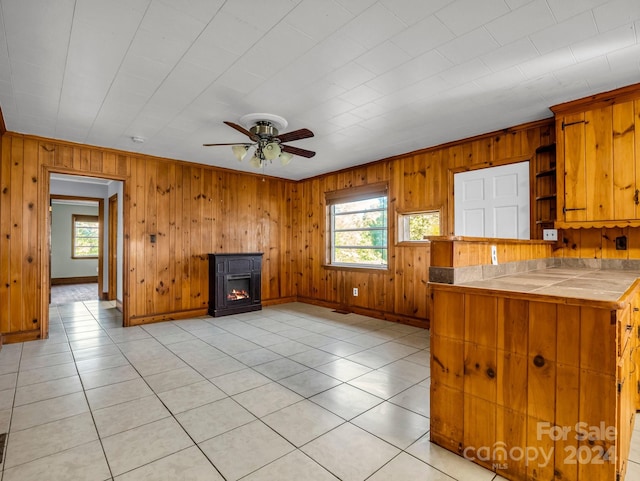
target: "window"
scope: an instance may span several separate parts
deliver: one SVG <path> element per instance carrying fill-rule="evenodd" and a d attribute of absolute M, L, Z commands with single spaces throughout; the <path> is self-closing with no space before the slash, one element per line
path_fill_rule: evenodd
<path fill-rule="evenodd" d="M 388 206 L 386 190 L 386 185 L 376 185 L 333 192 L 326 194 L 330 233 L 330 264 L 335 265 L 382 268 L 387 266 L 388 258 Z"/>
<path fill-rule="evenodd" d="M 73 214 L 72 219 L 72 258 L 98 258 L 99 252 L 99 225 L 98 216 L 84 215 Z"/>
<path fill-rule="evenodd" d="M 415 212 L 411 213 L 399 214 L 399 219 L 398 226 L 399 230 L 398 237 L 398 242 L 417 242 L 424 241 L 426 237 L 440 235 L 440 210 L 431 210 L 433 211 Z"/>

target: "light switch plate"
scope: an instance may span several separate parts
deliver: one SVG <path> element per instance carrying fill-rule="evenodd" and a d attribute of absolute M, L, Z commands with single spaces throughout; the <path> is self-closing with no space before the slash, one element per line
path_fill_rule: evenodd
<path fill-rule="evenodd" d="M 497 265 L 498 264 L 497 247 L 498 246 L 492 245 L 491 248 L 491 260 L 493 265 Z"/>
<path fill-rule="evenodd" d="M 558 239 L 558 233 L 557 229 L 543 229 L 543 240 L 548 241 L 557 241 Z"/>

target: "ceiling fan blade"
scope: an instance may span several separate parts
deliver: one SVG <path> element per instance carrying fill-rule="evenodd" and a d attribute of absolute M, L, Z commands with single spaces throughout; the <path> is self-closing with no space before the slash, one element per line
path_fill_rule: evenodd
<path fill-rule="evenodd" d="M 308 158 L 310 158 L 316 155 L 316 152 L 295 147 L 286 145 L 281 145 L 281 150 L 288 153 Z"/>
<path fill-rule="evenodd" d="M 277 138 L 283 143 L 312 137 L 315 135 L 308 129 L 305 128 L 278 135 Z"/>
<path fill-rule="evenodd" d="M 225 124 L 242 133 L 250 138 L 251 140 L 256 141 L 258 140 L 258 136 L 252 133 L 248 130 L 241 126 L 232 122 L 226 121 L 224 121 Z"/>
<path fill-rule="evenodd" d="M 250 146 L 255 144 L 251 143 L 235 142 L 237 143 L 219 143 L 203 144 L 203 146 L 228 146 L 241 145 L 245 145 Z"/>

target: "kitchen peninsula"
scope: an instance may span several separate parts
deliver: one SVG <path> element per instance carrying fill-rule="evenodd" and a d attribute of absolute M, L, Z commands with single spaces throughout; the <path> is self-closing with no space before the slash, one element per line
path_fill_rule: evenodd
<path fill-rule="evenodd" d="M 431 315 L 431 441 L 490 469 L 511 480 L 550 479 L 592 481 L 624 479 L 635 412 L 640 405 L 638 397 L 639 367 L 638 347 L 640 295 L 640 270 L 567 268 L 557 259 L 548 259 L 547 268 L 452 284 L 430 283 Z"/>

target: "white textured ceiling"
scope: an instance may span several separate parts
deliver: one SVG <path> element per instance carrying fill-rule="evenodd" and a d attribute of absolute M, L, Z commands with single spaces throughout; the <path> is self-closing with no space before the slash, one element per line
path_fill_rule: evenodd
<path fill-rule="evenodd" d="M 313 159 L 297 157 L 285 168 L 273 162 L 264 173 L 296 180 L 434 145 L 551 116 L 548 106 L 640 81 L 640 0 L 77 0 L 0 0 L 0 104 L 8 130 L 254 172 L 247 162 L 238 163 L 228 147 L 202 147 L 202 143 L 247 141 L 245 136 L 221 123 L 225 120 L 236 122 L 247 113 L 266 112 L 283 116 L 290 122 L 287 131 L 307 127 L 316 137 L 289 144 L 318 152 Z M 146 139 L 144 145 L 131 142 L 132 135 Z"/>

